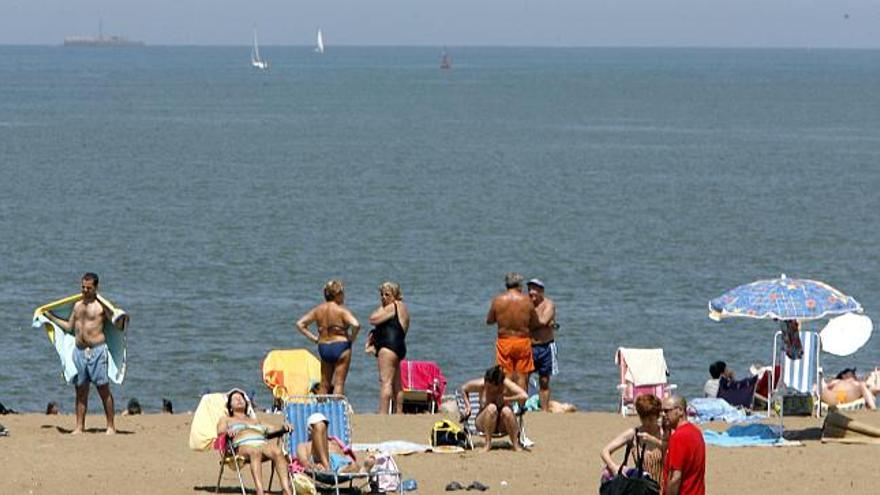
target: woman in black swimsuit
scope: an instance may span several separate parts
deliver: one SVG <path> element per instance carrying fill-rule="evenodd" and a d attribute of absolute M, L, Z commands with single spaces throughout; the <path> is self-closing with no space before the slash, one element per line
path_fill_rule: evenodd
<path fill-rule="evenodd" d="M 400 381 L 400 362 L 405 358 L 406 352 L 405 336 L 410 322 L 408 310 L 402 300 L 402 295 L 399 285 L 393 282 L 384 282 L 379 286 L 380 298 L 380 306 L 370 315 L 369 322 L 376 327 L 367 343 L 368 348 L 371 344 L 375 347 L 380 381 L 379 414 L 387 414 L 391 412 L 392 404 L 396 413 L 402 413 L 402 389 Z"/>

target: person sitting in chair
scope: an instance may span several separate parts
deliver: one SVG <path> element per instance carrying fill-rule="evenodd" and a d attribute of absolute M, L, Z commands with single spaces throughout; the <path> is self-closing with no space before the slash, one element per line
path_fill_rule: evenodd
<path fill-rule="evenodd" d="M 326 471 L 338 473 L 347 473 L 368 472 L 375 462 L 372 456 L 362 466 L 347 455 L 339 443 L 330 439 L 328 432 L 329 421 L 324 414 L 318 412 L 311 414 L 307 420 L 309 435 L 309 441 L 303 442 L 297 445 L 296 453 L 297 459 L 302 466 L 315 471 Z"/>
<path fill-rule="evenodd" d="M 709 371 L 711 379 L 707 380 L 704 386 L 704 397 L 709 398 L 716 398 L 718 395 L 720 379 L 725 376 L 728 381 L 733 381 L 734 378 L 732 370 L 728 369 L 726 363 L 723 361 L 716 361 L 709 366 Z"/>
<path fill-rule="evenodd" d="M 238 389 L 234 389 L 228 393 L 226 406 L 227 416 L 218 420 L 217 435 L 228 435 L 237 454 L 249 460 L 257 495 L 264 495 L 264 490 L 262 484 L 262 463 L 264 459 L 273 461 L 279 478 L 281 482 L 284 495 L 293 495 L 287 473 L 287 459 L 278 444 L 268 442 L 268 438 L 291 431 L 290 426 L 285 424 L 281 429 L 270 433 L 268 426 L 259 423 L 257 419 L 251 417 L 252 405 L 244 392 Z"/>
<path fill-rule="evenodd" d="M 527 392 L 506 376 L 500 365 L 495 365 L 487 370 L 483 378 L 469 381 L 462 386 L 460 391 L 465 400 L 464 419 L 472 414 L 470 403 L 467 399 L 469 393 L 478 391 L 480 398 L 480 409 L 476 417 L 476 427 L 487 435 L 484 451 L 488 452 L 492 446 L 491 437 L 492 433 L 505 433 L 509 435 L 513 450 L 518 451 L 522 450 L 520 444 L 520 432 L 516 417 L 511 407 L 512 403 L 528 400 Z"/>
<path fill-rule="evenodd" d="M 830 406 L 849 403 L 863 398 L 867 408 L 872 410 L 876 409 L 874 397 L 865 382 L 858 380 L 855 373 L 856 368 L 846 368 L 837 374 L 836 378 L 825 384 L 824 377 L 821 384 L 821 400 Z"/>

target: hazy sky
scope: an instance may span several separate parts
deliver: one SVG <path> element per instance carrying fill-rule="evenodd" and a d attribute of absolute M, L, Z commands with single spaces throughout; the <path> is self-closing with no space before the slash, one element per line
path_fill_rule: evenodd
<path fill-rule="evenodd" d="M 105 34 L 117 34 L 155 44 L 249 44 L 252 25 L 257 25 L 262 44 L 302 45 L 312 43 L 318 26 L 322 27 L 327 45 L 513 45 L 536 46 L 665 46 L 880 47 L 880 0 L 373 0 L 239 0 L 0 0 L 0 44 L 59 44 L 64 36 L 97 34 L 98 19 L 103 17 Z"/>

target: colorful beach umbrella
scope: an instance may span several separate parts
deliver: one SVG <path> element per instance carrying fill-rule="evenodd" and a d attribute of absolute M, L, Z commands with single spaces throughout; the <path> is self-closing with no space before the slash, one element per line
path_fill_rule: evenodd
<path fill-rule="evenodd" d="M 830 320 L 820 333 L 823 351 L 840 356 L 848 356 L 856 352 L 867 343 L 871 336 L 873 328 L 872 320 L 864 315 L 849 313 Z"/>
<path fill-rule="evenodd" d="M 780 278 L 765 280 L 761 280 L 737 287 L 709 302 L 709 317 L 716 321 L 730 317 L 742 317 L 760 319 L 799 320 L 813 320 L 853 312 L 859 313 L 863 311 L 862 306 L 853 298 L 825 283 L 812 280 L 787 278 L 783 273 Z"/>

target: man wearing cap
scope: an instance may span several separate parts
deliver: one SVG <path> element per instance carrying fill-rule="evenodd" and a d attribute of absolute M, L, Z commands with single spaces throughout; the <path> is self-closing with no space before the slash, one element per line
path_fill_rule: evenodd
<path fill-rule="evenodd" d="M 542 410 L 548 412 L 550 405 L 550 377 L 558 373 L 557 352 L 555 340 L 556 321 L 555 320 L 556 310 L 554 302 L 550 299 L 544 296 L 545 285 L 540 279 L 534 278 L 527 282 L 528 294 L 534 306 L 537 315 L 538 325 L 530 330 L 534 366 L 539 376 L 539 399 Z"/>
<path fill-rule="evenodd" d="M 822 401 L 830 406 L 850 403 L 864 398 L 866 408 L 873 410 L 876 409 L 875 398 L 865 382 L 858 380 L 855 368 L 846 368 L 837 374 L 835 379 L 825 384 L 823 377 L 821 392 L 821 397 Z"/>
<path fill-rule="evenodd" d="M 309 441 L 300 443 L 297 447 L 297 456 L 299 463 L 315 471 L 330 471 L 338 473 L 348 473 L 357 472 L 362 469 L 352 458 L 345 454 L 343 447 L 335 439 L 331 443 L 328 433 L 329 420 L 324 414 L 317 412 L 310 415 L 307 420 Z M 372 458 L 364 463 L 364 470 L 369 471 L 372 462 Z"/>
<path fill-rule="evenodd" d="M 505 277 L 506 290 L 494 298 L 491 304 L 486 321 L 488 325 L 497 325 L 496 361 L 510 378 L 514 382 L 523 390 L 527 390 L 529 375 L 534 369 L 530 330 L 538 325 L 538 318 L 533 304 L 528 296 L 522 292 L 523 277 L 518 273 L 508 273 Z"/>

